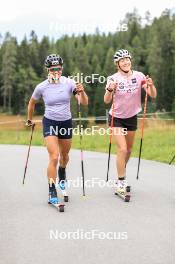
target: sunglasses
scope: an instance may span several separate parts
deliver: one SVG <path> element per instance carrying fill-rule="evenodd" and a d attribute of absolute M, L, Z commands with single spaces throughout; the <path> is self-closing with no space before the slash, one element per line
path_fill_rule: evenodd
<path fill-rule="evenodd" d="M 56 67 L 54 68 L 50 68 L 49 71 L 53 72 L 62 71 L 62 68 L 60 67 Z"/>

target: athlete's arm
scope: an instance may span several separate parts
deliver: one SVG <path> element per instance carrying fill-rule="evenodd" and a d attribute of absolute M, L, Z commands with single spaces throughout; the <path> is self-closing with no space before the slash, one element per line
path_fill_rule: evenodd
<path fill-rule="evenodd" d="M 113 93 L 117 87 L 117 84 L 115 82 L 111 82 L 109 86 L 106 87 L 106 91 L 104 97 L 104 103 L 108 104 L 112 101 L 113 95 Z"/>
<path fill-rule="evenodd" d="M 147 84 L 144 84 L 143 87 L 146 92 L 147 90 L 148 95 L 153 98 L 156 98 L 157 94 L 157 91 L 155 86 L 154 86 L 152 78 L 151 79 L 148 75 L 146 78 L 146 80 Z"/>
<path fill-rule="evenodd" d="M 88 97 L 86 93 L 85 92 L 83 85 L 81 83 L 77 83 L 79 84 L 76 84 L 75 94 L 75 98 L 78 100 L 79 99 L 78 96 L 80 96 L 80 103 L 83 105 L 88 105 Z"/>
<path fill-rule="evenodd" d="M 37 102 L 37 100 L 36 100 L 31 97 L 31 98 L 28 104 L 28 111 L 27 120 L 30 120 L 31 121 L 33 117 L 33 114 L 35 109 L 35 105 Z"/>

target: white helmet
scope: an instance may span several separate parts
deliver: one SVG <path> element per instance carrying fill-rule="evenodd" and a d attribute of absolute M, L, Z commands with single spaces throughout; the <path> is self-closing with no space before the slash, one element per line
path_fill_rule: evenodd
<path fill-rule="evenodd" d="M 128 50 L 120 49 L 122 50 L 119 50 L 115 53 L 113 58 L 115 62 L 119 62 L 120 59 L 126 58 L 130 58 L 131 60 L 132 57 Z"/>

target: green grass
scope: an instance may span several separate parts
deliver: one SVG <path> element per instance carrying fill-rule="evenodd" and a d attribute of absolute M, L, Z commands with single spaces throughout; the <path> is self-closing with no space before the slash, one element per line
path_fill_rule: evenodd
<path fill-rule="evenodd" d="M 172 126 L 161 127 L 161 126 L 145 128 L 143 144 L 142 151 L 142 158 L 152 160 L 168 163 L 172 157 L 175 153 L 175 126 L 171 125 Z M 0 131 L 0 144 L 17 144 L 28 145 L 30 137 L 30 130 L 19 130 L 18 132 L 11 130 Z M 93 135 L 95 136 L 83 136 L 83 149 L 86 150 L 102 152 L 108 152 L 109 136 L 105 135 L 106 136 Z M 41 130 L 35 130 L 32 145 L 42 146 L 45 144 L 43 139 Z M 136 134 L 136 138 L 132 155 L 132 157 L 138 157 L 140 142 L 140 131 L 138 130 Z M 74 136 L 73 141 L 72 148 L 79 149 L 80 147 L 80 143 L 79 136 Z M 112 149 L 112 153 L 116 153 L 116 147 L 113 143 Z"/>

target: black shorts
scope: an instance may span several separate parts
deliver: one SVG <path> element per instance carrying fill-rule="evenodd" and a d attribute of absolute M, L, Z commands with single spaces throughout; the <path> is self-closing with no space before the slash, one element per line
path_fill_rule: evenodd
<path fill-rule="evenodd" d="M 56 136 L 60 139 L 71 139 L 72 137 L 72 119 L 67 120 L 63 121 L 57 121 L 49 119 L 44 116 L 43 119 L 43 135 L 44 137 L 51 136 Z"/>
<path fill-rule="evenodd" d="M 120 118 L 118 118 L 114 117 L 113 122 L 113 127 L 116 127 L 127 128 L 127 131 L 136 131 L 137 129 L 137 115 L 134 116 L 129 118 L 124 119 Z M 109 114 L 108 122 L 109 126 L 111 126 L 112 116 Z"/>

